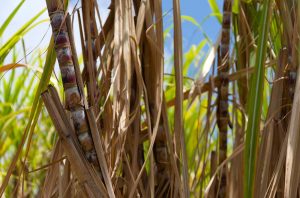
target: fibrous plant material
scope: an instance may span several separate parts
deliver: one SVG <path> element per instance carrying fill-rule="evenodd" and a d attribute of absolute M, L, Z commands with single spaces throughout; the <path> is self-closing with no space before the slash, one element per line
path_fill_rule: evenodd
<path fill-rule="evenodd" d="M 271 99 L 268 111 L 267 117 L 268 123 L 265 128 L 262 135 L 258 164 L 261 166 L 257 166 L 256 174 L 255 189 L 256 193 L 255 197 L 264 197 L 267 192 L 268 186 L 271 181 L 271 174 L 275 169 L 278 159 L 278 153 L 280 152 L 282 141 L 281 141 L 285 136 L 283 128 L 283 122 L 278 120 L 282 120 L 285 118 L 282 114 L 282 108 L 278 109 L 279 106 L 284 108 L 286 104 L 282 104 L 284 100 L 282 95 L 283 91 L 283 81 L 279 81 L 273 85 L 271 95 Z M 281 79 L 284 75 L 283 70 L 287 63 L 287 49 L 285 48 L 280 51 L 278 65 L 276 68 L 276 74 L 275 79 Z M 277 196 L 278 195 L 283 192 L 278 192 Z"/>
<path fill-rule="evenodd" d="M 218 101 L 217 112 L 217 123 L 219 130 L 219 152 L 218 163 L 220 164 L 226 159 L 227 153 L 227 134 L 228 126 L 230 125 L 230 121 L 228 109 L 228 84 L 229 80 L 228 78 L 228 74 L 230 67 L 229 59 L 230 47 L 230 34 L 231 18 L 232 0 L 224 0 L 223 9 L 222 35 L 219 51 L 218 70 L 218 74 L 220 78 L 220 86 L 218 89 L 218 96 L 217 103 Z M 224 168 L 221 174 L 220 179 L 220 189 L 217 189 L 218 193 L 218 197 L 226 197 L 226 188 L 227 184 L 226 180 L 227 168 Z"/>
<path fill-rule="evenodd" d="M 47 5 L 52 27 L 56 53 L 57 53 L 57 59 L 59 64 L 62 77 L 63 84 L 65 92 L 66 104 L 66 109 L 70 111 L 72 115 L 72 118 L 76 134 L 88 161 L 94 165 L 95 167 L 99 168 L 97 157 L 90 132 L 87 120 L 83 102 L 82 93 L 80 93 L 76 78 L 76 76 L 72 54 L 69 37 L 66 24 L 66 17 L 63 4 L 61 1 L 57 0 L 52 1 L 48 0 Z"/>
<path fill-rule="evenodd" d="M 182 39 L 181 15 L 180 6 L 180 0 L 173 0 L 173 4 L 174 12 L 173 16 L 174 22 L 174 56 L 175 56 L 174 60 L 176 88 L 175 109 L 174 117 L 174 122 L 175 147 L 175 151 L 177 155 L 181 155 L 182 163 L 181 169 L 183 178 L 182 186 L 183 188 L 181 197 L 189 197 L 190 195 L 189 184 L 188 180 L 189 180 L 187 157 L 185 141 L 184 133 L 183 110 L 183 72 Z"/>
<path fill-rule="evenodd" d="M 262 98 L 264 90 L 264 85 L 265 65 L 267 46 L 267 41 L 270 24 L 271 15 L 272 11 L 272 0 L 267 0 L 263 2 L 263 8 L 261 18 L 261 27 L 259 30 L 258 48 L 256 56 L 256 64 L 255 69 L 256 75 L 254 75 L 252 79 L 249 99 L 248 108 L 248 114 L 249 118 L 246 135 L 244 161 L 245 165 L 244 186 L 244 194 L 245 198 L 252 197 L 254 196 L 254 183 L 255 173 L 256 167 L 255 167 L 257 156 L 258 144 L 259 138 L 260 124 L 262 108 Z"/>
<path fill-rule="evenodd" d="M 272 0 L 254 1 L 225 0 L 223 6 L 223 19 L 216 0 L 208 0 L 213 9 L 212 15 L 217 17 L 223 27 L 215 44 L 208 38 L 184 52 L 181 29 L 182 19 L 195 24 L 201 31 L 201 24 L 189 16 L 181 16 L 179 0 L 174 0 L 169 12 L 163 13 L 163 2 L 159 0 L 111 0 L 107 20 L 102 24 L 97 0 L 83 0 L 76 5 L 70 17 L 64 10 L 62 0 L 49 1 L 50 15 L 54 34 L 51 45 L 55 43 L 63 84 L 66 103 L 64 108 L 52 85 L 41 95 L 48 112 L 42 110 L 39 93 L 47 87 L 48 81 L 44 76 L 36 98 L 22 139 L 14 157 L 1 185 L 0 195 L 25 196 L 32 192 L 45 197 L 209 197 L 296 197 L 299 190 L 299 127 L 299 94 L 295 88 L 297 76 L 298 63 L 299 17 L 295 7 L 300 6 L 296 0 L 276 1 L 276 7 Z M 13 113 L 14 103 L 8 100 L 18 94 L 10 92 L 11 81 L 0 79 L 0 92 L 8 90 L 4 97 L 0 96 L 0 108 L 4 113 L 0 118 L 0 156 L 11 139 L 10 120 L 21 115 Z M 0 68 L 0 74 L 15 69 L 28 70 L 30 59 L 25 58 L 25 63 L 8 63 Z M 174 56 L 169 65 L 175 64 L 170 74 L 164 74 L 168 68 L 168 53 L 163 53 L 173 33 Z M 52 140 L 42 152 L 36 150 L 37 143 L 32 140 L 43 141 L 45 135 Z M 50 78 L 55 60 L 55 52 L 51 60 L 47 60 L 43 72 Z M 27 155 L 50 153 L 51 146 L 54 146 L 48 161 Z M 77 56 L 74 41 L 80 38 L 83 56 Z M 43 116 L 40 120 L 48 124 L 34 128 L 41 111 Z M 9 160 L 13 152 L 8 150 L 0 162 Z M 218 54 L 218 74 L 212 68 Z M 73 26 L 80 31 L 80 36 L 73 35 Z M 62 88 L 57 82 L 54 77 L 52 81 L 56 88 Z M 33 173 L 40 176 L 38 183 L 34 181 Z M 173 18 L 173 23 L 168 28 L 168 19 Z M 204 47 L 210 47 L 209 52 L 204 54 Z M 253 82 L 249 95 L 249 83 L 252 78 Z M 93 152 L 93 159 L 89 159 L 89 152 Z M 192 74 L 195 70 L 199 71 L 199 76 Z M 24 144 L 27 147 L 22 158 Z M 8 141 L 1 144 L 7 135 Z M 22 133 L 14 131 L 13 135 Z M 245 133 L 248 126 L 247 139 Z M 22 114 L 27 115 L 25 109 Z"/>
<path fill-rule="evenodd" d="M 91 168 L 86 160 L 80 147 L 81 147 L 78 143 L 77 138 L 69 120 L 67 117 L 66 113 L 63 109 L 59 99 L 58 93 L 56 91 L 54 87 L 50 86 L 49 91 L 43 92 L 42 96 L 44 103 L 57 130 L 61 138 L 62 144 L 67 155 L 68 159 L 72 165 L 73 169 L 73 173 L 75 173 L 79 181 L 79 185 L 85 193 L 87 195 L 93 197 L 103 196 L 104 198 L 107 194 L 107 192 L 104 185 L 101 180 L 96 170 Z"/>
<path fill-rule="evenodd" d="M 87 89 L 89 105 L 95 107 L 95 101 L 97 94 L 97 86 L 98 84 L 96 78 L 97 69 L 96 66 L 96 61 L 98 56 L 97 49 L 99 46 L 97 41 L 96 43 L 97 30 L 98 32 L 95 17 L 95 6 L 96 1 L 81 1 L 82 3 L 83 31 L 84 35 L 85 36 L 81 35 L 84 43 L 83 47 L 84 59 L 84 63 L 86 71 L 87 71 L 86 80 Z"/>
<path fill-rule="evenodd" d="M 236 40 L 236 44 L 237 58 L 236 57 L 237 64 L 235 64 L 237 71 L 239 71 L 243 69 L 252 67 L 252 65 L 250 65 L 251 55 L 252 49 L 253 51 L 253 46 L 255 42 L 253 36 L 251 32 L 250 25 L 252 24 L 248 24 L 251 22 L 248 11 L 246 13 L 247 4 L 243 2 L 240 2 L 239 11 L 238 15 L 233 15 L 232 22 L 233 24 L 237 24 L 236 31 L 234 31 L 236 39 L 238 35 L 238 37 L 242 38 L 238 40 Z M 246 75 L 246 76 L 242 78 L 237 81 L 238 85 L 238 87 L 237 85 L 240 101 L 240 103 L 243 105 L 244 109 L 247 102 L 247 101 L 249 89 L 249 75 Z"/>
<path fill-rule="evenodd" d="M 148 97 L 151 123 L 151 128 L 155 127 L 158 117 L 159 119 L 159 125 L 153 149 L 153 154 L 156 166 L 155 177 L 156 182 L 155 185 L 154 194 L 159 197 L 170 196 L 174 193 L 172 191 L 170 164 L 170 159 L 167 144 L 166 130 L 163 126 L 163 122 L 168 122 L 168 120 L 163 120 L 161 114 L 163 94 L 163 72 L 164 68 L 163 63 L 163 52 L 157 49 L 164 49 L 162 10 L 161 1 L 153 1 L 153 10 L 151 10 L 151 1 L 147 1 L 147 3 L 141 3 L 140 6 L 138 18 L 138 23 L 144 23 L 144 26 L 137 26 L 138 39 L 141 33 L 145 38 L 141 40 L 142 58 L 142 63 L 145 82 Z M 155 20 L 150 16 L 155 16 Z M 141 32 L 144 28 L 145 32 Z"/>
<path fill-rule="evenodd" d="M 299 51 L 300 41 L 299 37 L 300 27 L 299 22 L 300 10 L 300 6 L 299 2 L 291 1 L 288 5 L 292 8 L 291 19 L 294 23 L 293 29 L 293 33 L 291 38 L 293 45 L 291 45 L 291 51 L 289 59 L 290 63 L 290 68 L 288 68 L 287 75 L 288 75 L 287 82 L 289 88 L 288 91 L 289 101 L 293 101 L 292 102 L 291 114 L 287 132 L 288 140 L 287 144 L 286 161 L 285 168 L 284 197 L 295 197 L 299 196 L 299 190 L 300 172 L 298 164 L 299 164 L 299 139 L 300 141 L 299 132 L 300 127 L 299 122 L 299 96 L 300 82 L 299 75 L 300 69 L 299 64 L 300 60 Z"/>

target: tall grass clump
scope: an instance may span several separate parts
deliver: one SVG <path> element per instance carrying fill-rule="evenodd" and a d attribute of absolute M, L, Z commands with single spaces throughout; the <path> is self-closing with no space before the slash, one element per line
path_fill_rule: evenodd
<path fill-rule="evenodd" d="M 213 41 L 202 27 L 203 23 L 190 16 L 181 16 L 181 0 L 172 0 L 172 10 L 165 12 L 161 0 L 111 0 L 107 18 L 101 18 L 100 8 L 96 0 L 77 1 L 74 5 L 66 0 L 45 0 L 46 9 L 39 11 L 6 40 L 1 40 L 0 59 L 0 197 L 209 197 L 284 197 L 293 198 L 299 196 L 299 155 L 300 151 L 299 120 L 299 81 L 298 77 L 299 53 L 299 22 L 300 4 L 295 0 L 268 0 L 264 1 L 252 0 L 207 0 L 213 12 L 206 18 L 215 19 L 219 26 L 218 38 Z M 27 50 L 25 39 L 27 33 L 48 21 L 51 36 L 46 49 Z M 203 35 L 203 40 L 185 50 L 184 23 L 193 24 Z M 6 32 L 25 2 L 21 1 L 0 26 L 0 37 Z M 170 56 L 164 51 L 170 44 L 173 51 Z M 41 19 L 44 12 L 48 13 L 49 19 Z"/>

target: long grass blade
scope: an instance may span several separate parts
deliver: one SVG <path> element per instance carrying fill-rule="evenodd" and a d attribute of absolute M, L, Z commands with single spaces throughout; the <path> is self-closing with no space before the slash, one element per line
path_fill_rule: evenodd
<path fill-rule="evenodd" d="M 5 190 L 8 184 L 10 178 L 14 169 L 15 169 L 17 162 L 20 157 L 21 152 L 26 140 L 30 130 L 31 131 L 32 131 L 33 123 L 36 123 L 39 117 L 39 115 L 42 109 L 41 107 L 42 107 L 41 103 L 40 96 L 43 90 L 45 90 L 50 80 L 51 75 L 54 68 L 55 60 L 56 55 L 54 49 L 54 41 L 55 40 L 51 39 L 48 49 L 47 56 L 44 67 L 44 71 L 41 78 L 40 83 L 36 92 L 32 106 L 32 107 L 27 125 L 24 131 L 24 133 L 21 141 L 10 165 L 6 175 L 1 185 L 0 192 L 0 197 L 2 197 Z"/>
<path fill-rule="evenodd" d="M 22 0 L 10 14 L 1 26 L 0 29 L 0 37 L 2 36 L 7 27 L 11 22 L 12 20 L 18 12 L 18 11 L 21 7 L 25 1 L 26 0 Z"/>
<path fill-rule="evenodd" d="M 179 144 L 175 150 L 180 154 L 180 150 L 181 148 L 182 160 L 183 184 L 183 188 L 184 196 L 187 198 L 190 196 L 188 178 L 189 180 L 188 167 L 186 149 L 184 134 L 183 115 L 183 72 L 182 68 L 183 64 L 182 57 L 182 40 L 181 17 L 180 4 L 179 0 L 173 0 L 174 16 L 174 58 L 175 56 L 174 62 L 175 70 L 176 88 L 175 111 L 175 126 L 174 124 L 175 132 L 174 130 L 176 142 Z"/>
<path fill-rule="evenodd" d="M 18 41 L 30 30 L 35 27 L 39 24 L 43 22 L 45 22 L 45 20 L 41 20 L 40 22 L 34 23 L 45 11 L 47 9 L 43 9 L 22 26 L 9 40 L 2 45 L 1 44 L 0 55 L 0 63 L 3 62 L 3 61 L 9 52 Z"/>
<path fill-rule="evenodd" d="M 265 63 L 267 46 L 268 30 L 269 30 L 272 5 L 273 0 L 266 0 L 264 2 L 259 34 L 258 47 L 256 59 L 255 74 L 252 79 L 251 89 L 250 93 L 248 110 L 248 114 L 249 118 L 248 123 L 246 135 L 245 156 L 245 173 L 244 194 L 245 198 L 252 198 L 254 193 L 255 162 L 256 162 L 257 147 L 260 128 L 260 123 L 262 107 L 262 100 L 264 85 Z"/>

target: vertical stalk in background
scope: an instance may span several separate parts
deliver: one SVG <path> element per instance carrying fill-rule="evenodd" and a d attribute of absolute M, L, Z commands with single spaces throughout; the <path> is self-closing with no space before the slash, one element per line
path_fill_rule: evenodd
<path fill-rule="evenodd" d="M 296 85 L 294 94 L 290 121 L 288 129 L 288 139 L 286 157 L 285 177 L 284 196 L 285 198 L 294 197 L 299 197 L 299 192 L 300 168 L 299 169 L 300 149 L 299 144 L 300 138 L 299 131 L 300 125 L 299 121 L 300 111 L 299 113 L 300 105 L 300 96 L 299 92 L 300 88 L 300 78 L 299 74 L 300 70 L 299 63 L 299 36 L 293 36 L 293 44 L 294 49 L 292 54 L 294 65 L 297 65 L 298 74 L 294 73 L 291 77 L 296 78 Z M 299 35 L 300 28 L 299 23 L 300 6 L 299 2 L 295 9 L 295 18 L 298 18 L 298 20 L 295 20 L 294 31 L 294 35 Z"/>
<path fill-rule="evenodd" d="M 58 0 L 47 0 L 47 6 L 51 22 L 53 33 L 55 48 L 57 54 L 57 58 L 61 72 L 66 101 L 66 109 L 70 111 L 77 137 L 80 144 L 88 161 L 94 165 L 99 168 L 98 161 L 93 142 L 90 132 L 84 107 L 83 106 L 83 99 L 78 87 L 72 55 L 68 33 L 66 23 L 65 24 L 66 19 L 64 10 L 64 6 L 62 2 Z"/>
<path fill-rule="evenodd" d="M 183 63 L 182 58 L 182 38 L 181 19 L 180 4 L 179 0 L 173 0 L 173 4 L 174 30 L 174 64 L 175 70 L 176 90 L 175 109 L 174 130 L 176 142 L 178 147 L 176 149 L 177 154 L 180 156 L 180 149 L 182 156 L 182 162 L 183 184 L 183 193 L 186 198 L 190 197 L 189 189 L 188 176 L 188 169 L 186 149 L 184 134 L 183 113 L 183 72 L 182 67 Z"/>
<path fill-rule="evenodd" d="M 86 80 L 88 96 L 89 105 L 95 107 L 95 100 L 97 84 L 96 73 L 97 73 L 96 64 L 97 57 L 96 54 L 95 40 L 97 28 L 95 24 L 95 16 L 94 1 L 81 1 L 82 3 L 82 12 L 83 24 L 85 44 L 85 50 L 83 58 L 84 58 L 85 64 L 85 68 L 87 72 L 87 76 Z"/>
<path fill-rule="evenodd" d="M 219 52 L 218 67 L 218 74 L 220 78 L 220 87 L 218 88 L 217 111 L 217 123 L 219 130 L 219 152 L 218 163 L 221 164 L 227 157 L 227 132 L 229 123 L 228 102 L 228 83 L 229 85 L 228 75 L 230 67 L 229 63 L 230 43 L 230 32 L 231 20 L 232 0 L 224 0 L 223 9 L 222 34 Z M 227 183 L 226 178 L 227 170 L 225 165 L 222 172 L 221 170 L 220 187 L 218 197 L 226 197 L 226 189 Z"/>
<path fill-rule="evenodd" d="M 256 54 L 256 58 L 255 73 L 252 78 L 248 108 L 248 122 L 246 134 L 245 157 L 245 167 L 244 198 L 252 198 L 254 194 L 254 184 L 255 168 L 257 149 L 258 137 L 260 128 L 260 124 L 262 105 L 262 100 L 264 85 L 265 64 L 267 44 L 268 33 L 270 22 L 271 13 L 273 0 L 266 0 L 263 4 L 263 9 L 260 22 L 259 36 L 257 53 Z"/>

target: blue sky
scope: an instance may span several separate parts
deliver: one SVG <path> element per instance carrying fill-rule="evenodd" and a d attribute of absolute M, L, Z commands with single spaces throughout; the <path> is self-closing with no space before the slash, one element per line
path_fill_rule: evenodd
<path fill-rule="evenodd" d="M 23 24 L 46 6 L 45 0 L 26 0 L 13 22 L 0 40 L 2 43 L 6 40 Z M 209 5 L 207 0 L 181 0 L 181 14 L 193 17 L 200 24 L 211 12 Z M 49 29 L 49 23 L 45 23 L 30 31 L 25 37 L 27 52 L 37 48 L 45 48 L 47 45 L 51 35 L 51 29 Z M 184 51 L 187 51 L 193 44 L 197 45 L 204 38 L 202 32 L 194 25 L 189 22 L 184 21 L 182 25 L 183 31 L 183 43 Z M 218 21 L 214 17 L 210 17 L 202 24 L 202 28 L 211 39 L 213 41 L 215 41 L 220 28 Z M 2 24 L 12 10 L 17 6 L 20 1 L 18 0 L 10 0 L 0 6 L 0 24 Z M 164 19 L 164 28 L 166 28 L 172 24 L 172 0 L 162 0 L 164 13 L 168 12 Z M 102 17 L 108 14 L 107 6 L 109 5 L 109 0 L 98 0 Z M 172 30 L 170 36 L 166 40 L 165 56 L 170 56 L 173 50 L 172 41 Z M 46 11 L 40 19 L 47 19 L 48 16 Z M 220 8 L 223 1 L 221 0 L 217 0 Z M 79 48 L 80 44 L 78 41 L 77 45 Z M 75 38 L 77 33 L 75 32 Z"/>
<path fill-rule="evenodd" d="M 181 14 L 193 17 L 198 23 L 202 23 L 207 16 L 211 13 L 211 10 L 209 5 L 208 0 L 181 0 Z M 188 22 L 184 21 L 183 22 L 182 26 L 183 32 L 183 46 L 185 50 L 188 49 L 191 44 L 195 44 L 199 43 L 202 39 L 204 39 L 203 35 L 196 26 Z M 220 28 L 220 26 L 218 22 L 215 17 L 210 17 L 202 24 L 202 28 L 207 34 L 211 39 L 212 41 L 216 40 L 218 32 L 219 32 Z M 163 9 L 165 12 L 171 9 L 172 7 L 172 0 L 163 0 Z M 220 8 L 223 1 L 224 0 L 217 0 L 217 4 L 218 3 Z M 168 16 L 172 17 L 170 14 Z"/>

